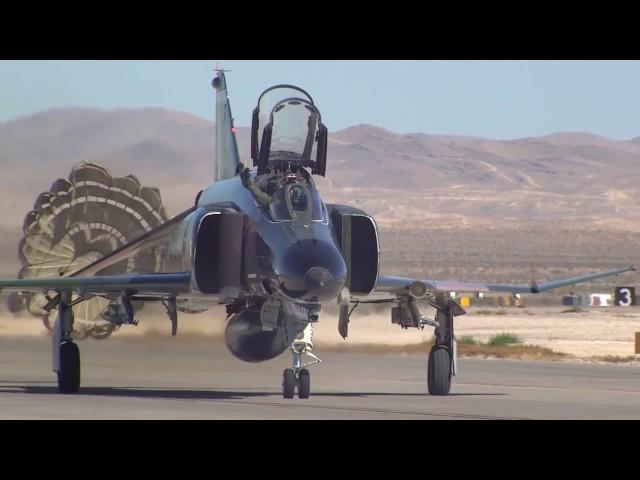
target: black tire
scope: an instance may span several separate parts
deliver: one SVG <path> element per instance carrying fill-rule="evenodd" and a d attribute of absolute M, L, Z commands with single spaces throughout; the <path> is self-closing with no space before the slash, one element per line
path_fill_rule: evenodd
<path fill-rule="evenodd" d="M 60 345 L 60 369 L 58 373 L 58 388 L 60 393 L 75 393 L 79 391 L 80 385 L 80 355 L 78 346 L 72 342 L 65 342 Z"/>
<path fill-rule="evenodd" d="M 430 352 L 428 362 L 428 391 L 430 395 L 439 396 L 449 395 L 451 384 L 451 354 L 446 348 L 440 347 L 433 347 Z"/>
<path fill-rule="evenodd" d="M 310 375 L 308 370 L 304 369 L 299 372 L 298 383 L 298 395 L 300 399 L 308 399 L 310 395 Z"/>
<path fill-rule="evenodd" d="M 283 373 L 283 379 L 282 388 L 283 398 L 288 399 L 293 399 L 295 392 L 295 387 L 297 382 L 295 374 L 293 369 L 285 369 Z"/>

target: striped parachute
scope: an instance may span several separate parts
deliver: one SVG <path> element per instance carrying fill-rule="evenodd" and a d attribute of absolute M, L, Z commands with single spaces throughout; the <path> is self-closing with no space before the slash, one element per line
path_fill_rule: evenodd
<path fill-rule="evenodd" d="M 68 276 L 105 256 L 141 235 L 165 222 L 168 218 L 158 189 L 141 186 L 137 178 L 131 175 L 123 177 L 113 177 L 107 169 L 93 162 L 81 162 L 73 168 L 67 180 L 59 179 L 54 182 L 50 190 L 39 195 L 32 210 L 26 215 L 23 225 L 24 236 L 19 244 L 19 257 L 22 267 L 18 276 L 24 278 Z M 98 296 L 74 306 L 75 321 L 74 336 L 81 339 L 90 336 L 97 339 L 108 337 L 118 326 L 103 320 L 102 315 L 110 302 Z M 36 316 L 42 317 L 44 325 L 51 331 L 56 313 L 55 309 L 48 313 L 43 308 L 49 301 L 44 293 L 13 293 L 7 300 L 8 309 L 15 313 L 25 310 Z M 108 275 L 128 273 L 151 273 L 157 271 L 161 260 L 159 251 L 146 251 L 103 269 L 97 275 Z"/>

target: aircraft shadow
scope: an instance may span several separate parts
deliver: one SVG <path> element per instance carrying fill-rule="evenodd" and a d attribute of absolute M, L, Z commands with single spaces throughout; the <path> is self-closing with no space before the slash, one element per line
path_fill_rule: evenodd
<path fill-rule="evenodd" d="M 83 387 L 75 396 L 102 396 L 140 398 L 155 398 L 185 400 L 226 400 L 280 396 L 279 392 L 214 390 L 202 389 L 171 389 L 124 387 Z M 311 397 L 335 398 L 362 397 L 388 397 L 392 396 L 403 397 L 427 397 L 427 393 L 402 393 L 380 392 L 312 392 Z M 19 385 L 17 383 L 13 385 L 0 385 L 0 394 L 5 393 L 43 395 L 60 395 L 56 386 L 26 385 Z M 448 396 L 506 396 L 506 393 L 452 393 Z"/>

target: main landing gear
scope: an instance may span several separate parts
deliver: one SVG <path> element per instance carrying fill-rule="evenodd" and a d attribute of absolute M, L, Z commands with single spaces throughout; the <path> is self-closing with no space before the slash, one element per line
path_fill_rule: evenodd
<path fill-rule="evenodd" d="M 58 385 L 58 389 L 60 393 L 76 393 L 79 391 L 81 378 L 81 365 L 79 348 L 73 341 L 72 337 L 74 317 L 73 312 L 70 292 L 61 292 L 57 308 L 58 313 L 54 327 L 52 338 L 53 364 L 53 371 L 57 373 Z"/>
<path fill-rule="evenodd" d="M 439 396 L 448 395 L 450 391 L 452 375 L 456 374 L 457 367 L 456 363 L 457 353 L 457 347 L 454 332 L 453 321 L 454 317 L 465 313 L 456 302 L 440 294 L 432 304 L 436 309 L 435 323 L 437 324 L 434 334 L 435 340 L 434 345 L 431 349 L 428 357 L 427 380 L 428 391 L 430 395 Z"/>
<path fill-rule="evenodd" d="M 313 345 L 312 341 L 313 333 L 313 327 L 311 323 L 308 323 L 305 328 L 296 338 L 291 345 L 290 350 L 293 356 L 293 368 L 285 369 L 283 373 L 282 390 L 283 398 L 290 399 L 294 397 L 296 388 L 300 399 L 308 399 L 310 395 L 310 374 L 307 367 L 322 361 L 317 356 L 312 353 Z M 313 360 L 302 365 L 302 355 L 310 356 Z"/>
<path fill-rule="evenodd" d="M 428 355 L 427 376 L 427 389 L 429 394 L 438 396 L 449 395 L 452 376 L 456 376 L 457 366 L 456 358 L 457 349 L 454 331 L 454 317 L 467 313 L 452 299 L 443 293 L 439 293 L 428 303 L 436 309 L 435 319 L 431 320 L 423 316 L 419 311 L 415 298 L 422 298 L 427 288 L 423 286 L 422 292 L 418 291 L 415 297 L 404 296 L 399 298 L 397 307 L 392 307 L 392 323 L 400 325 L 403 329 L 414 328 L 423 329 L 427 325 L 435 327 L 434 334 L 434 343 Z"/>

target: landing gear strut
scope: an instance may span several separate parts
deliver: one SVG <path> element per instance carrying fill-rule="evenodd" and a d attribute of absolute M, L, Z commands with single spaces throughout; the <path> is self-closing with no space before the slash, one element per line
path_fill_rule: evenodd
<path fill-rule="evenodd" d="M 290 350 L 293 356 L 293 368 L 285 369 L 283 373 L 283 379 L 282 386 L 283 398 L 290 399 L 294 397 L 296 387 L 299 399 L 308 399 L 310 395 L 310 374 L 307 367 L 322 361 L 317 356 L 312 353 L 313 343 L 312 344 L 313 330 L 312 323 L 308 323 L 305 328 L 296 338 L 291 345 Z M 302 355 L 307 355 L 314 360 L 303 364 L 302 361 Z"/>
<path fill-rule="evenodd" d="M 74 343 L 72 338 L 74 317 L 71 302 L 71 292 L 61 292 L 59 302 L 57 306 L 58 314 L 56 320 L 52 337 L 53 363 L 53 370 L 57 373 L 58 385 L 58 389 L 60 393 L 77 393 L 80 387 L 81 371 L 80 353 L 78 346 Z"/>
<path fill-rule="evenodd" d="M 397 306 L 392 308 L 392 323 L 400 325 L 403 329 L 412 328 L 424 329 L 426 325 L 434 326 L 434 344 L 429 353 L 427 371 L 427 379 L 428 393 L 432 395 L 448 395 L 451 387 L 451 378 L 457 374 L 457 349 L 454 331 L 454 317 L 462 315 L 466 313 L 454 300 L 444 293 L 439 293 L 433 297 L 429 295 L 431 306 L 436 309 L 435 320 L 429 319 L 420 314 L 415 298 L 425 297 L 426 285 L 420 288 L 420 282 L 415 282 L 411 287 L 413 297 L 405 296 L 399 297 Z"/>

